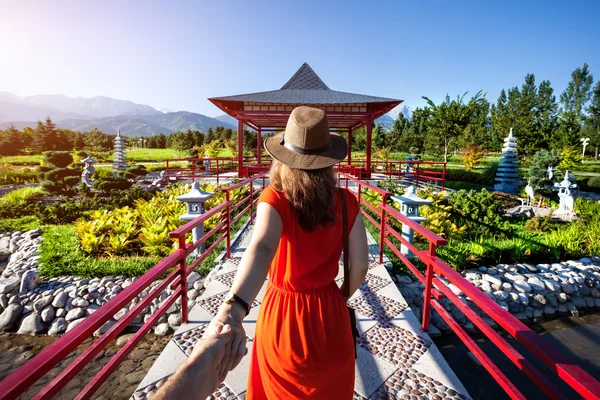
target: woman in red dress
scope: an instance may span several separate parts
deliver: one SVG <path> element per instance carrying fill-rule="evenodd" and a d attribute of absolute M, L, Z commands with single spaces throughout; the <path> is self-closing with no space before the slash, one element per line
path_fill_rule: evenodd
<path fill-rule="evenodd" d="M 368 266 L 368 251 L 365 228 L 356 199 L 350 191 L 337 189 L 333 165 L 347 156 L 347 144 L 341 136 L 330 134 L 325 112 L 319 109 L 302 106 L 292 110 L 284 133 L 265 140 L 265 148 L 274 159 L 270 175 L 270 185 L 259 198 L 252 240 L 243 257 L 231 290 L 211 324 L 215 330 L 224 323 L 232 326 L 233 338 L 220 367 L 221 379 L 238 364 L 245 352 L 245 334 L 241 323 L 269 273 L 266 293 L 262 301 L 256 328 L 246 395 L 246 399 L 351 399 L 353 395 L 355 354 L 348 310 L 341 292 L 335 282 L 343 246 L 341 194 L 346 198 L 349 233 L 349 282 L 344 282 L 353 294 L 364 279 Z"/>

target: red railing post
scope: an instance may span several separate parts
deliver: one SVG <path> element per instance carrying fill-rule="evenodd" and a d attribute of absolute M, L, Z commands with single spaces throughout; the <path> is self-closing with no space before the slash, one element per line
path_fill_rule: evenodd
<path fill-rule="evenodd" d="M 191 160 L 192 166 L 192 182 L 196 181 L 195 180 L 195 163 L 196 165 L 195 159 L 193 159 Z"/>
<path fill-rule="evenodd" d="M 187 291 L 186 257 L 183 257 L 179 265 L 181 276 L 181 301 L 182 323 L 188 323 L 188 314 Z M 186 251 L 185 233 L 179 237 L 179 250 Z"/>
<path fill-rule="evenodd" d="M 229 190 L 225 191 L 226 199 L 226 251 L 226 258 L 229 259 L 231 255 L 230 252 L 231 241 L 230 234 L 231 231 L 230 226 L 230 195 Z"/>
<path fill-rule="evenodd" d="M 388 195 L 384 194 L 382 196 L 381 212 L 380 233 L 379 259 L 379 263 L 382 264 L 383 262 L 384 247 L 385 243 L 384 244 L 385 236 L 385 223 L 386 211 L 387 199 Z"/>
<path fill-rule="evenodd" d="M 436 244 L 430 241 L 429 245 L 428 258 L 426 274 L 426 283 L 424 293 L 424 301 L 422 319 L 422 325 L 423 331 L 427 332 L 429 324 L 430 317 L 431 297 L 432 288 L 434 271 L 433 262 L 436 256 Z"/>
<path fill-rule="evenodd" d="M 253 203 L 254 205 L 253 198 L 253 181 L 250 181 L 250 209 L 249 207 L 250 213 L 250 225 L 253 225 Z"/>

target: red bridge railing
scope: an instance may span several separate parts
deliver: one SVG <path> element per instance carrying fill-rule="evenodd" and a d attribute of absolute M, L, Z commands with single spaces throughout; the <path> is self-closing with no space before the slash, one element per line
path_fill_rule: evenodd
<path fill-rule="evenodd" d="M 413 182 L 417 185 L 421 183 L 433 182 L 441 186 L 442 190 L 445 190 L 446 163 L 440 162 L 401 160 L 371 160 L 371 170 L 367 172 L 365 160 L 353 159 L 350 165 L 345 161 L 338 163 L 335 167 L 338 172 L 347 173 L 361 179 L 375 180 L 382 179 L 381 176 L 388 178 L 393 178 Z M 188 179 L 195 180 L 207 176 L 216 177 L 217 184 L 224 174 L 240 172 L 240 176 L 249 176 L 269 171 L 271 163 L 271 158 L 262 159 L 260 163 L 253 157 L 244 157 L 244 164 L 243 171 L 237 171 L 237 159 L 229 158 L 179 158 L 166 160 L 166 176 L 170 179 Z M 186 163 L 186 166 L 181 166 L 181 163 Z"/>
<path fill-rule="evenodd" d="M 188 321 L 187 299 L 187 276 L 195 269 L 212 253 L 223 240 L 227 240 L 227 256 L 229 257 L 231 226 L 246 213 L 252 214 L 254 199 L 264 187 L 266 174 L 262 173 L 223 189 L 226 194 L 226 201 L 215 207 L 170 233 L 170 237 L 178 240 L 178 249 L 159 263 L 70 331 L 41 351 L 38 355 L 0 382 L 0 399 L 16 399 L 66 357 L 122 309 L 128 306 L 139 294 L 165 275 L 158 285 L 137 303 L 125 316 L 121 318 L 39 392 L 35 395 L 34 399 L 51 399 L 56 395 L 145 309 L 168 287 L 175 290 L 141 327 L 86 386 L 75 399 L 89 399 L 99 388 L 165 313 L 177 300 L 181 300 L 182 322 Z M 215 215 L 221 215 L 222 220 L 216 226 L 193 243 L 186 243 L 186 235 L 196 227 Z M 230 191 L 246 185 L 250 186 L 250 192 L 234 205 L 229 199 Z M 219 237 L 188 266 L 187 258 L 210 238 L 220 233 Z M 246 202 L 250 204 L 232 218 L 231 213 Z M 262 179 L 262 187 L 257 190 L 253 188 L 254 181 Z"/>
<path fill-rule="evenodd" d="M 511 399 L 525 399 L 525 397 L 439 302 L 444 296 L 460 309 L 469 320 L 514 364 L 528 377 L 550 398 L 566 398 L 551 380 L 538 369 L 495 330 L 489 325 L 466 303 L 455 294 L 441 278 L 445 279 L 460 289 L 470 300 L 542 362 L 555 374 L 585 399 L 600 399 L 600 382 L 570 360 L 510 313 L 501 307 L 465 278 L 436 256 L 436 248 L 447 244 L 446 240 L 411 220 L 387 204 L 391 193 L 344 173 L 338 173 L 338 181 L 344 181 L 347 188 L 350 181 L 357 185 L 357 196 L 363 215 L 380 231 L 379 246 L 379 261 L 382 262 L 385 247 L 393 252 L 424 285 L 424 303 L 422 319 L 422 330 L 428 331 L 431 309 L 434 308 L 498 383 Z M 428 242 L 428 250 L 420 250 L 410 243 L 389 223 L 394 220 L 409 226 Z M 425 275 L 398 249 L 392 238 L 404 245 L 422 262 L 427 266 Z M 382 202 L 376 207 L 369 203 L 360 196 L 363 188 L 372 190 L 382 196 Z"/>

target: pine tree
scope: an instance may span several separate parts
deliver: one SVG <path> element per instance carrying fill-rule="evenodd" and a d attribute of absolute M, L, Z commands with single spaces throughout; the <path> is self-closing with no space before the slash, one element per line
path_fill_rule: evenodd
<path fill-rule="evenodd" d="M 42 152 L 47 151 L 55 150 L 57 145 L 57 137 L 56 126 L 51 120 L 48 116 L 44 123 L 38 121 L 32 140 L 31 146 L 33 151 L 37 154 L 41 154 Z"/>
<path fill-rule="evenodd" d="M 565 90 L 560 97 L 561 108 L 560 111 L 560 120 L 559 127 L 555 136 L 554 142 L 557 147 L 572 146 L 578 145 L 581 136 L 580 133 L 584 117 L 583 111 L 586 104 L 591 97 L 591 89 L 593 81 L 593 77 L 589 72 L 587 62 L 583 67 L 575 69 L 571 75 L 571 80 Z"/>
<path fill-rule="evenodd" d="M 20 154 L 23 150 L 23 144 L 21 134 L 12 123 L 5 132 L 0 131 L 0 155 L 5 156 L 15 155 Z"/>
<path fill-rule="evenodd" d="M 207 132 L 205 140 L 206 143 L 210 143 L 215 140 L 214 132 L 213 131 L 212 127 L 209 127 L 207 130 Z"/>
<path fill-rule="evenodd" d="M 590 137 L 590 145 L 595 147 L 595 159 L 598 160 L 598 149 L 600 146 L 600 81 L 598 81 L 592 91 L 592 99 L 587 109 L 587 115 L 585 119 L 584 137 Z"/>
<path fill-rule="evenodd" d="M 167 146 L 167 139 L 165 135 L 161 132 L 158 136 L 157 141 L 157 148 L 161 149 L 165 149 Z"/>

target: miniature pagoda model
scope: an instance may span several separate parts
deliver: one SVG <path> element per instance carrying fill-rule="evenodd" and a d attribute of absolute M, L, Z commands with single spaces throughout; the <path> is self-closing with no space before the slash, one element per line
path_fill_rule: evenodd
<path fill-rule="evenodd" d="M 125 152 L 124 140 L 120 133 L 120 129 L 115 139 L 114 152 L 114 161 L 113 168 L 118 172 L 124 171 L 128 168 L 128 164 L 127 159 Z"/>
<path fill-rule="evenodd" d="M 496 181 L 499 182 L 494 185 L 494 190 L 514 194 L 519 194 L 518 177 L 518 167 L 516 139 L 513 135 L 511 127 L 508 137 L 504 139 L 504 144 L 502 150 L 502 155 L 496 176 Z"/>

